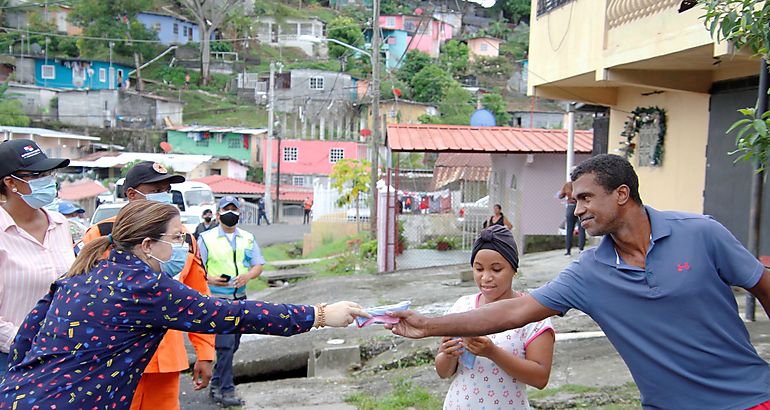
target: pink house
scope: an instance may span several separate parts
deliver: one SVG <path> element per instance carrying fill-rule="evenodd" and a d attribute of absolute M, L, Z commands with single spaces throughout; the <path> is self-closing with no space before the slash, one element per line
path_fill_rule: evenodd
<path fill-rule="evenodd" d="M 431 16 L 403 15 L 386 15 L 380 17 L 380 23 L 382 30 L 398 30 L 406 32 L 405 38 L 395 35 L 391 41 L 406 41 L 402 46 L 407 50 L 419 50 L 428 54 L 432 57 L 438 57 L 441 45 L 453 37 L 453 26 L 448 23 L 440 21 Z M 400 45 L 393 44 L 397 50 Z"/>
<path fill-rule="evenodd" d="M 366 145 L 350 141 L 301 140 L 285 139 L 280 142 L 281 156 L 280 170 L 282 178 L 287 178 L 286 183 L 299 186 L 312 186 L 312 178 L 316 176 L 327 176 L 331 174 L 333 166 L 341 159 L 359 159 L 366 158 L 367 149 Z M 277 169 L 279 155 L 278 140 L 272 140 L 272 162 L 274 174 Z M 267 149 L 264 149 L 265 155 L 263 159 L 263 170 L 266 171 L 267 156 Z"/>
<path fill-rule="evenodd" d="M 478 57 L 499 57 L 499 50 L 500 46 L 503 41 L 500 39 L 485 36 L 483 37 L 478 37 L 467 40 L 469 55 L 469 61 L 473 62 Z"/>

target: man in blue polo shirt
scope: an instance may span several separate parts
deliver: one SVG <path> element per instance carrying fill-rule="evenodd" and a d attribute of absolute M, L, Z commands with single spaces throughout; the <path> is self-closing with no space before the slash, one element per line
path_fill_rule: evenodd
<path fill-rule="evenodd" d="M 462 336 L 493 334 L 566 312 L 573 307 L 585 312 L 597 322 L 628 366 L 639 388 L 643 408 L 698 409 L 746 409 L 762 404 L 770 406 L 770 369 L 751 344 L 748 332 L 740 318 L 731 286 L 741 286 L 756 296 L 766 311 L 770 313 L 770 275 L 727 229 L 708 216 L 660 211 L 643 205 L 638 192 L 638 178 L 629 162 L 616 155 L 599 155 L 582 163 L 572 172 L 573 194 L 577 202 L 575 213 L 588 233 L 594 236 L 604 235 L 600 245 L 583 253 L 551 282 L 525 296 L 495 303 L 464 313 L 429 319 L 413 312 L 397 312 L 392 315 L 402 319 L 397 325 L 387 325 L 397 334 L 414 338 L 445 335 Z"/>

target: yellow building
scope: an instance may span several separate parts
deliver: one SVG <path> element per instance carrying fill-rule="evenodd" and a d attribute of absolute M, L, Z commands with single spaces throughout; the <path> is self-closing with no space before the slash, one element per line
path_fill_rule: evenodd
<path fill-rule="evenodd" d="M 384 100 L 380 102 L 380 112 L 381 118 L 385 118 L 388 124 L 419 124 L 419 117 L 423 115 L 430 115 L 435 116 L 440 114 L 436 106 L 431 104 L 412 101 L 399 99 L 391 99 L 389 100 Z M 365 128 L 373 128 L 373 119 L 371 105 L 368 106 L 367 123 L 371 125 Z M 381 135 L 385 135 L 385 129 L 381 126 Z"/>
<path fill-rule="evenodd" d="M 641 196 L 644 202 L 658 208 L 703 212 L 706 171 L 706 145 L 708 140 L 710 91 L 715 82 L 758 75 L 759 61 L 743 53 L 734 53 L 729 45 L 715 43 L 700 18 L 704 11 L 698 7 L 679 13 L 680 0 L 566 0 L 547 2 L 532 0 L 528 93 L 540 97 L 582 102 L 610 107 L 609 152 L 616 153 L 626 139 L 621 136 L 630 113 L 638 108 L 659 107 L 665 110 L 667 127 L 660 166 L 647 166 L 649 162 L 640 165 L 639 142 L 637 137 L 637 152 L 630 158 L 639 175 Z"/>

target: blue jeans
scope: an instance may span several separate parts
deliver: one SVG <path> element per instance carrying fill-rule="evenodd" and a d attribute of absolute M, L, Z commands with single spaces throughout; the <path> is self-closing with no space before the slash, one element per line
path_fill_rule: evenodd
<path fill-rule="evenodd" d="M 5 376 L 6 373 L 8 369 L 9 361 L 9 354 L 0 352 L 0 379 Z"/>
<path fill-rule="evenodd" d="M 233 360 L 235 352 L 239 349 L 241 334 L 218 334 L 215 338 L 216 359 L 211 384 L 215 386 L 219 386 L 221 392 L 234 391 L 235 388 L 233 378 Z"/>

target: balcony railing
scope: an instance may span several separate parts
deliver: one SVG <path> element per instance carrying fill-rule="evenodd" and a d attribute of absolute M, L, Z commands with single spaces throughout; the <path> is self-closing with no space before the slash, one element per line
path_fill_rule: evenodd
<path fill-rule="evenodd" d="M 676 8 L 681 2 L 681 0 L 608 0 L 607 5 L 607 20 L 608 28 L 614 28 L 631 21 L 658 13 L 663 10 L 671 8 Z"/>
<path fill-rule="evenodd" d="M 557 8 L 573 0 L 538 0 L 537 9 L 537 16 L 540 16 L 549 12 L 552 10 Z"/>

